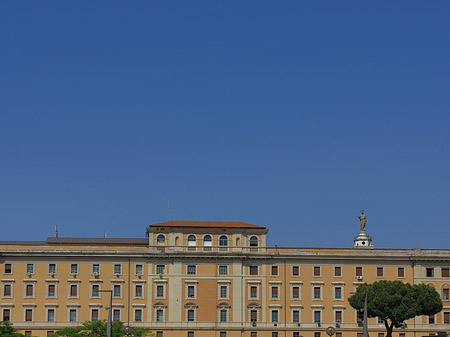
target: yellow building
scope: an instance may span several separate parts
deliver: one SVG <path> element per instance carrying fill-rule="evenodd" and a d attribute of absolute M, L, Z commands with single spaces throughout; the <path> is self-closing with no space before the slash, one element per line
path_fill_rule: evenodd
<path fill-rule="evenodd" d="M 159 337 L 326 337 L 325 330 L 328 326 L 336 327 L 336 337 L 359 337 L 362 333 L 362 325 L 355 310 L 348 304 L 347 299 L 361 282 L 371 283 L 378 280 L 401 280 L 405 282 L 431 284 L 441 293 L 444 306 L 443 311 L 433 317 L 417 317 L 406 322 L 403 328 L 394 330 L 394 337 L 416 337 L 449 330 L 450 310 L 449 291 L 450 250 L 406 249 L 376 249 L 357 238 L 353 249 L 266 247 L 267 228 L 242 222 L 208 221 L 171 221 L 147 227 L 147 238 L 132 239 L 122 238 L 49 238 L 45 241 L 0 241 L 1 313 L 3 320 L 11 320 L 16 328 L 28 335 L 44 337 L 59 329 L 77 326 L 82 321 L 107 319 L 110 294 L 103 290 L 112 290 L 112 313 L 114 318 L 130 325 L 150 328 Z M 384 336 L 384 326 L 375 317 L 368 320 L 371 337 Z"/>

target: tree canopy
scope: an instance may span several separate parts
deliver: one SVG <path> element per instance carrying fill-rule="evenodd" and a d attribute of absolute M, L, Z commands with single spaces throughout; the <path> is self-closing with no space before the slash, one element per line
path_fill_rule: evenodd
<path fill-rule="evenodd" d="M 0 321 L 0 336 L 3 337 L 24 337 L 24 335 L 20 333 L 17 332 L 16 329 L 13 328 L 13 324 L 11 322 L 5 321 Z"/>
<path fill-rule="evenodd" d="M 389 281 L 383 280 L 368 284 L 365 283 L 358 286 L 355 294 L 351 296 L 348 300 L 351 306 L 358 310 L 363 309 L 366 293 L 368 302 L 368 317 L 380 317 L 383 319 L 387 333 L 386 337 L 391 337 L 394 326 L 397 328 L 402 326 L 405 320 L 412 318 L 419 315 L 433 315 L 442 310 L 442 302 L 439 294 L 433 287 L 423 284 L 413 285 L 399 281 Z"/>
<path fill-rule="evenodd" d="M 54 335 L 56 336 L 69 337 L 107 337 L 107 323 L 106 319 L 101 321 L 91 321 L 83 322 L 82 325 L 74 328 L 68 328 L 57 331 Z M 125 335 L 124 330 L 124 326 L 123 322 L 117 321 L 112 322 L 113 337 L 122 337 Z M 150 330 L 143 328 L 133 327 L 132 332 L 138 337 L 151 336 Z"/>

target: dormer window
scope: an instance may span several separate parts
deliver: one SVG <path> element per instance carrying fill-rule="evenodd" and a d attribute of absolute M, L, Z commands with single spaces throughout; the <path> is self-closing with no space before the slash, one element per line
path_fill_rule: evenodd
<path fill-rule="evenodd" d="M 196 239 L 195 235 L 192 235 L 192 234 L 188 236 L 188 249 L 191 250 L 195 250 L 196 244 Z"/>
<path fill-rule="evenodd" d="M 159 234 L 157 237 L 157 245 L 164 245 L 165 243 L 165 236 L 163 234 Z"/>
<path fill-rule="evenodd" d="M 203 239 L 204 252 L 205 251 L 211 251 L 212 243 L 212 239 L 211 235 L 205 235 Z"/>
<path fill-rule="evenodd" d="M 252 236 L 249 241 L 250 251 L 257 251 L 258 243 L 258 238 L 256 236 Z"/>
<path fill-rule="evenodd" d="M 227 236 L 223 235 L 221 237 L 220 235 L 219 242 L 219 249 L 222 250 L 227 250 L 228 243 L 228 239 Z"/>

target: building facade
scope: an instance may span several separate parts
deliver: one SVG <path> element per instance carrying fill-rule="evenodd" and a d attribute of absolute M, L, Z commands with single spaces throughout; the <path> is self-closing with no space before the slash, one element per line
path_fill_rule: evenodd
<path fill-rule="evenodd" d="M 0 241 L 0 265 L 1 287 L 0 308 L 3 321 L 12 321 L 15 328 L 28 335 L 45 337 L 62 328 L 78 326 L 82 321 L 107 319 L 109 303 L 112 295 L 112 317 L 129 325 L 149 328 L 159 337 L 326 337 L 325 329 L 331 326 L 336 329 L 336 337 L 362 337 L 362 322 L 347 300 L 359 284 L 383 280 L 398 280 L 411 283 L 425 283 L 433 286 L 441 295 L 445 309 L 431 317 L 417 317 L 406 322 L 402 328 L 393 330 L 395 337 L 417 337 L 450 330 L 450 274 L 450 250 L 406 249 L 378 249 L 356 246 L 352 248 L 308 248 L 266 247 L 267 228 L 242 222 L 208 221 L 170 221 L 147 226 L 147 238 L 130 239 L 94 238 L 49 238 L 45 241 Z M 384 325 L 376 318 L 369 318 L 369 335 L 379 337 L 384 336 Z"/>

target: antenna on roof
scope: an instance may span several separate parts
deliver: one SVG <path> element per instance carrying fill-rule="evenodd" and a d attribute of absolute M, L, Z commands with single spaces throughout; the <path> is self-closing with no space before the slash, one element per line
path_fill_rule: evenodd
<path fill-rule="evenodd" d="M 104 238 L 107 238 L 107 231 L 104 231 Z"/>
<path fill-rule="evenodd" d="M 168 199 L 168 221 L 170 221 L 170 196 Z"/>
<path fill-rule="evenodd" d="M 54 236 L 56 238 L 58 238 L 58 225 L 55 225 L 55 229 Z"/>

